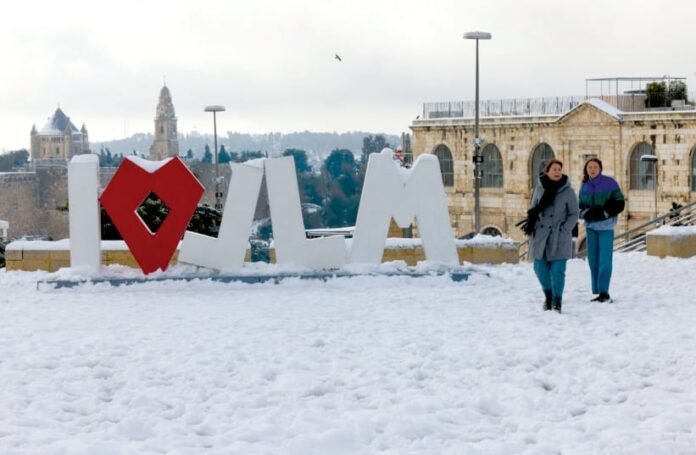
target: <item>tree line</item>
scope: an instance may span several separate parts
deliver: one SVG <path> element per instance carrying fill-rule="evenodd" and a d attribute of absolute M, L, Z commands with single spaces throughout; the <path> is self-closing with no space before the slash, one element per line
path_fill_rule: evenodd
<path fill-rule="evenodd" d="M 326 158 L 319 169 L 315 170 L 308 162 L 306 152 L 299 149 L 288 149 L 283 152 L 283 156 L 293 156 L 295 164 L 301 201 L 303 205 L 303 217 L 306 229 L 321 228 L 332 228 L 353 226 L 355 223 L 368 161 L 370 155 L 391 146 L 382 135 L 370 135 L 364 138 L 361 156 L 356 158 L 351 150 L 335 148 Z M 405 137 L 402 141 L 409 147 L 406 151 L 406 157 L 410 156 L 410 143 Z"/>
<path fill-rule="evenodd" d="M 19 149 L 21 150 L 11 151 L 0 155 L 0 172 L 10 172 L 14 170 L 22 167 L 26 165 L 29 159 L 29 152 L 25 149 Z"/>

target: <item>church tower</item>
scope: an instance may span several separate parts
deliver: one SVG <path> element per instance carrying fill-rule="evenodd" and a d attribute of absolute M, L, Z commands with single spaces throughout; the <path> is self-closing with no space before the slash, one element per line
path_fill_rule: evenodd
<path fill-rule="evenodd" d="M 155 140 L 150 149 L 149 160 L 158 161 L 170 157 L 179 155 L 177 132 L 177 122 L 170 92 L 166 85 L 160 90 L 159 101 L 157 107 L 155 121 Z"/>

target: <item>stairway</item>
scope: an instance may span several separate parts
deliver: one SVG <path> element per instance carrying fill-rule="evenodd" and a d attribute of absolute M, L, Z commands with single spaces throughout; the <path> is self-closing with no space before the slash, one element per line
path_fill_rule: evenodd
<path fill-rule="evenodd" d="M 661 226 L 687 226 L 696 224 L 696 202 L 692 202 L 683 206 L 674 206 L 670 211 L 632 229 L 616 235 L 614 241 L 614 252 L 621 252 L 645 251 L 647 246 L 646 240 L 646 236 L 648 232 Z M 585 257 L 586 253 L 584 249 L 577 253 L 578 257 Z"/>
<path fill-rule="evenodd" d="M 616 235 L 614 241 L 614 251 L 618 252 L 645 251 L 647 247 L 646 236 L 648 232 L 661 226 L 688 226 L 696 224 L 696 202 L 692 202 L 683 206 L 676 206 L 666 213 L 662 214 L 651 220 L 627 231 Z M 520 261 L 527 260 L 528 250 L 528 239 L 519 245 L 519 255 Z M 586 250 L 583 248 L 576 253 L 576 257 L 586 258 Z"/>

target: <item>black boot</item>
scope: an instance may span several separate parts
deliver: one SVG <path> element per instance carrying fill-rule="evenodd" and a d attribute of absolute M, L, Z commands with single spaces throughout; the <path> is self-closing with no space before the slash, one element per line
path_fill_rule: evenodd
<path fill-rule="evenodd" d="M 602 298 L 602 295 L 601 294 L 597 296 L 590 300 L 592 302 L 600 302 Z"/>
<path fill-rule="evenodd" d="M 550 311 L 552 308 L 552 291 L 550 290 L 544 290 L 545 298 L 543 309 L 545 311 Z"/>
<path fill-rule="evenodd" d="M 562 296 L 553 296 L 552 302 L 553 306 L 553 310 L 559 313 L 561 313 L 562 301 Z"/>
<path fill-rule="evenodd" d="M 600 293 L 598 298 L 597 299 L 598 302 L 605 303 L 611 303 L 612 301 L 610 296 L 607 292 L 604 292 Z"/>

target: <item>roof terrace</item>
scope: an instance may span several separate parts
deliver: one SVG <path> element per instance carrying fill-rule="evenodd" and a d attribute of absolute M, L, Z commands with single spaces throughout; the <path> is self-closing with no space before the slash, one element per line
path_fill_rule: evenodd
<path fill-rule="evenodd" d="M 576 96 L 483 100 L 479 101 L 479 115 L 483 117 L 512 116 L 562 115 L 589 99 L 599 99 L 623 112 L 665 111 L 674 110 L 694 110 L 695 106 L 688 103 L 686 92 L 685 78 L 679 77 L 661 76 L 663 77 L 619 77 L 586 79 L 586 92 L 584 96 Z M 431 102 L 423 104 L 422 119 L 459 118 L 472 118 L 475 114 L 475 101 L 459 101 L 457 102 Z M 658 98 L 647 89 L 647 85 L 655 82 L 664 84 L 666 92 Z M 683 93 L 676 94 L 676 87 L 683 87 Z"/>

